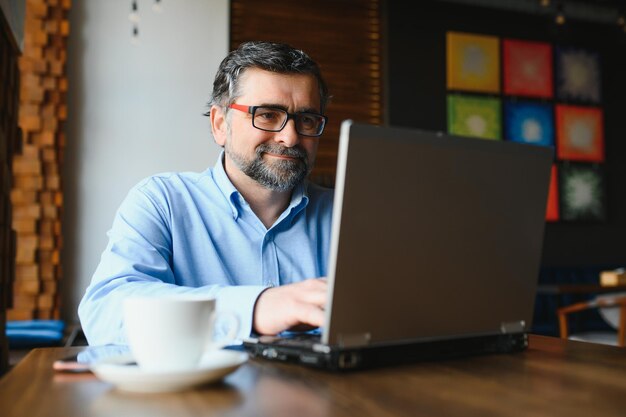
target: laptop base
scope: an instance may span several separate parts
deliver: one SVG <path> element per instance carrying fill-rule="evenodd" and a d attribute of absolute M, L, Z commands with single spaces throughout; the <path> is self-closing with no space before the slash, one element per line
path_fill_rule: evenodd
<path fill-rule="evenodd" d="M 297 364 L 334 371 L 340 371 L 364 369 L 426 361 L 450 359 L 476 355 L 519 352 L 525 350 L 528 346 L 528 336 L 524 333 L 472 337 L 450 340 L 423 342 L 418 342 L 409 344 L 343 349 L 328 347 L 326 352 L 321 351 L 313 341 L 309 342 L 307 348 L 304 348 L 305 342 L 293 343 L 287 339 L 271 338 L 271 340 L 264 338 L 244 341 L 244 347 L 254 357 Z"/>

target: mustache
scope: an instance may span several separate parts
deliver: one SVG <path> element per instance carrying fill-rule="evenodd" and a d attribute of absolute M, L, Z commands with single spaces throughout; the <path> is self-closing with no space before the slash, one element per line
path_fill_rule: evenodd
<path fill-rule="evenodd" d="M 288 157 L 297 158 L 306 161 L 308 155 L 305 149 L 298 145 L 291 147 L 286 147 L 276 144 L 271 144 L 265 143 L 259 145 L 256 149 L 256 153 L 259 158 L 263 153 L 270 153 Z"/>

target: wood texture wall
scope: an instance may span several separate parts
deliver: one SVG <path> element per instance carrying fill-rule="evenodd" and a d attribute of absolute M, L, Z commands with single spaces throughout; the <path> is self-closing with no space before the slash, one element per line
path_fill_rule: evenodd
<path fill-rule="evenodd" d="M 21 79 L 19 124 L 23 132 L 23 148 L 13 161 L 14 184 L 10 194 L 13 206 L 13 227 L 17 234 L 16 266 L 13 308 L 8 311 L 8 319 L 13 320 L 59 318 L 60 312 L 58 287 L 62 272 L 59 260 L 62 246 L 61 225 L 61 213 L 63 202 L 60 174 L 65 138 L 63 127 L 67 115 L 66 94 L 68 83 L 66 75 L 69 0 L 28 0 L 26 8 L 24 49 L 19 65 Z"/>
<path fill-rule="evenodd" d="M 378 125 L 384 121 L 383 108 L 383 75 L 381 9 L 379 0 L 325 0 L 311 1 L 267 0 L 260 3 L 254 0 L 231 0 L 231 49 L 235 49 L 240 43 L 250 40 L 262 40 L 288 43 L 303 50 L 319 63 L 333 98 L 327 110 L 329 124 L 320 140 L 316 165 L 311 177 L 314 182 L 329 186 L 334 185 L 340 122 L 346 118 Z"/>
<path fill-rule="evenodd" d="M 11 181 L 12 183 L 11 162 L 15 148 L 19 145 L 20 133 L 18 127 L 19 77 L 18 62 L 19 50 L 12 36 L 8 25 L 0 10 L 0 376 L 8 367 L 8 345 L 5 335 L 6 313 L 7 309 L 12 303 L 12 290 L 15 262 L 15 235 L 11 226 L 12 213 L 10 201 Z"/>

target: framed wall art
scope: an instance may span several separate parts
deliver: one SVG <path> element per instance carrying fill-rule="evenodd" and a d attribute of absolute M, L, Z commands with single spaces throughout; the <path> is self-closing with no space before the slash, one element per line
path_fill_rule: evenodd
<path fill-rule="evenodd" d="M 555 62 L 556 76 L 556 94 L 558 99 L 562 101 L 598 104 L 601 102 L 601 80 L 600 61 L 597 53 L 583 49 L 570 47 L 568 48 L 556 48 Z"/>
<path fill-rule="evenodd" d="M 501 139 L 501 101 L 497 98 L 452 94 L 447 97 L 448 115 L 448 132 L 452 134 L 487 139 Z"/>
<path fill-rule="evenodd" d="M 546 221 L 554 222 L 559 220 L 559 201 L 558 178 L 558 173 L 556 164 L 552 165 L 548 197 L 546 211 Z"/>
<path fill-rule="evenodd" d="M 504 138 L 512 141 L 547 146 L 554 146 L 554 129 L 552 105 L 534 102 L 520 102 L 508 100 L 504 104 Z"/>
<path fill-rule="evenodd" d="M 541 98 L 553 98 L 553 54 L 552 47 L 549 43 L 524 41 L 520 40 L 503 39 L 503 92 L 508 95 L 525 96 Z"/>
<path fill-rule="evenodd" d="M 462 90 L 475 92 L 494 93 L 500 93 L 500 43 L 498 37 L 454 32 L 447 32 L 446 36 L 447 50 L 447 89 L 452 90 Z"/>
<path fill-rule="evenodd" d="M 559 167 L 559 173 L 560 215 L 562 220 L 569 221 L 604 221 L 606 218 L 606 201 L 604 179 L 603 171 L 601 166 L 596 164 L 561 163 Z"/>
<path fill-rule="evenodd" d="M 560 104 L 555 106 L 555 116 L 557 135 L 557 159 L 587 162 L 603 162 L 605 157 L 604 150 L 603 112 L 601 108 L 564 105 Z"/>

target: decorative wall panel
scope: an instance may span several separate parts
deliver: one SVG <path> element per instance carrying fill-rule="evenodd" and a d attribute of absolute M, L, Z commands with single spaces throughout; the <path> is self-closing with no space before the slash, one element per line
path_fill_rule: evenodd
<path fill-rule="evenodd" d="M 13 160 L 14 183 L 11 193 L 13 208 L 13 227 L 17 233 L 16 274 L 14 286 L 14 304 L 7 317 L 11 320 L 60 318 L 58 287 L 62 272 L 59 260 L 62 246 L 61 225 L 61 213 L 63 202 L 60 173 L 65 139 L 63 128 L 67 114 L 66 95 L 68 84 L 66 75 L 67 41 L 69 30 L 68 14 L 70 7 L 70 0 L 28 0 L 26 10 L 24 50 L 19 62 L 21 77 L 19 124 L 23 132 L 23 149 Z"/>

